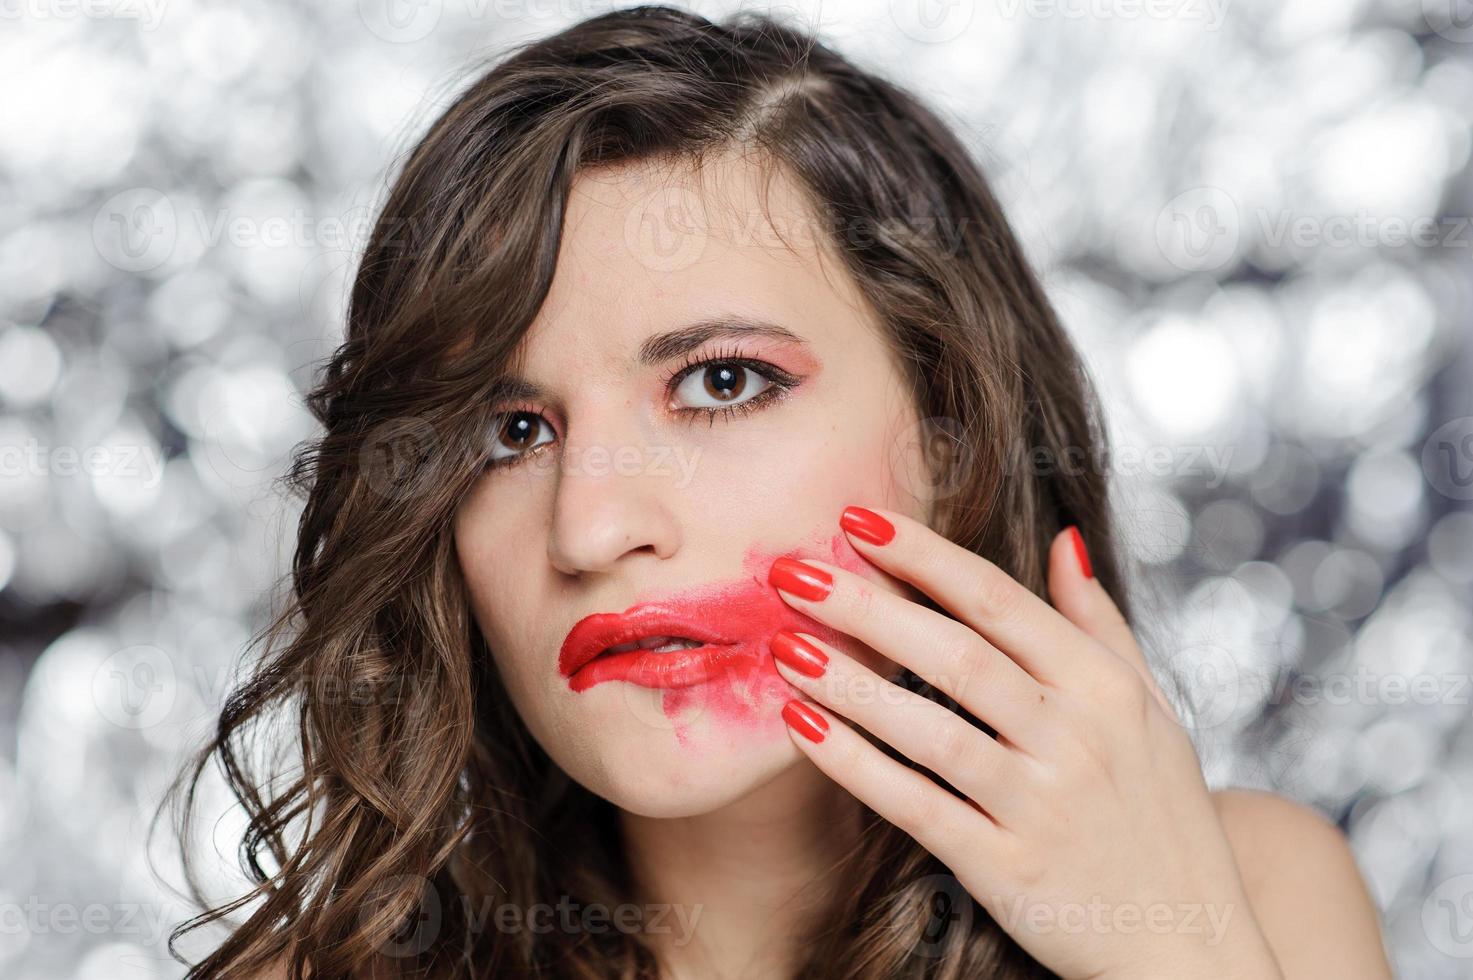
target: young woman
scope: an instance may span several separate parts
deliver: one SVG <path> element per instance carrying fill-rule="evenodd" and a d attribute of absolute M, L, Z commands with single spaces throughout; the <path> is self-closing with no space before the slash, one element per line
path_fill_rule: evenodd
<path fill-rule="evenodd" d="M 219 762 L 251 818 L 242 851 L 259 888 L 180 927 L 232 920 L 233 933 L 190 977 L 1137 978 L 1386 978 L 1377 915 L 1341 835 L 1311 810 L 1266 793 L 1208 791 L 1187 734 L 1133 640 L 1101 471 L 1030 461 L 1097 458 L 1101 424 L 1079 361 L 977 167 L 954 135 L 915 99 L 799 32 L 755 15 L 719 24 L 663 7 L 602 15 L 522 49 L 480 78 L 432 125 L 397 177 L 354 284 L 347 336 L 309 400 L 324 430 L 290 474 L 307 495 L 293 568 L 293 605 L 272 628 L 260 668 L 230 700 L 186 787 Z M 289 737 L 300 764 L 272 769 L 255 750 Z"/>

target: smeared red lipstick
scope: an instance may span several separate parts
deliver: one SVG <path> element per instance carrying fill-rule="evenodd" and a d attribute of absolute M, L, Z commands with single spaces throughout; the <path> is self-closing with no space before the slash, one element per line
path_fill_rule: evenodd
<path fill-rule="evenodd" d="M 778 673 L 769 648 L 770 638 L 781 629 L 808 633 L 836 646 L 845 646 L 844 635 L 786 604 L 767 581 L 767 569 L 778 555 L 753 546 L 743 557 L 744 577 L 640 602 L 619 613 L 597 613 L 580 619 L 569 632 L 560 649 L 556 667 L 573 692 L 581 692 L 609 680 L 663 690 L 663 710 L 672 720 L 695 708 L 734 723 L 769 725 L 776 737 L 785 737 L 777 709 L 792 696 L 790 684 Z M 803 550 L 855 571 L 867 566 L 841 533 L 823 541 L 828 546 Z M 605 652 L 610 648 L 654 637 L 687 637 L 702 643 L 699 647 L 661 652 L 645 649 Z M 684 741 L 684 728 L 677 722 L 676 735 Z"/>

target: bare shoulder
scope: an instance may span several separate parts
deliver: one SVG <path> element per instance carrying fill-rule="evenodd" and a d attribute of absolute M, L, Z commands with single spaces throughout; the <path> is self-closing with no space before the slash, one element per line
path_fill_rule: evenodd
<path fill-rule="evenodd" d="M 1251 907 L 1287 979 L 1332 976 L 1346 980 L 1388 980 L 1392 976 L 1383 945 L 1381 919 L 1347 840 L 1338 828 L 1315 809 L 1275 793 L 1244 789 L 1223 789 L 1211 794 L 1238 864 Z"/>

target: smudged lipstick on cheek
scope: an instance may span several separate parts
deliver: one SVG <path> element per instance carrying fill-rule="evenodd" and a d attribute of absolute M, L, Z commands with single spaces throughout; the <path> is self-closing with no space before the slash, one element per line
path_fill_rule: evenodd
<path fill-rule="evenodd" d="M 754 546 L 743 557 L 744 576 L 640 604 L 620 614 L 599 614 L 580 621 L 563 644 L 558 667 L 573 692 L 581 692 L 610 680 L 663 690 L 661 707 L 682 742 L 687 738 L 680 719 L 706 715 L 733 727 L 783 729 L 777 709 L 792 696 L 790 687 L 777 671 L 769 647 L 770 638 L 780 630 L 803 631 L 834 645 L 843 645 L 844 635 L 785 604 L 767 580 L 767 569 L 779 555 L 817 557 L 858 573 L 869 566 L 840 532 L 824 542 L 824 547 L 776 553 Z M 639 632 L 639 623 L 675 623 L 674 627 L 660 627 L 657 635 L 692 635 L 711 642 L 686 650 L 655 651 L 639 649 L 590 656 L 588 638 Z"/>

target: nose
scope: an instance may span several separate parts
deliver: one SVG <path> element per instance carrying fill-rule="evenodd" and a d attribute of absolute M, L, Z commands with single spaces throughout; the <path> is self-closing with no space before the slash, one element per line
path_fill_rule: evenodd
<path fill-rule="evenodd" d="M 680 545 L 680 526 L 670 505 L 673 488 L 669 476 L 650 464 L 651 455 L 645 446 L 627 441 L 616 444 L 608 441 L 565 445 L 559 465 L 558 486 L 548 547 L 549 562 L 558 570 L 569 575 L 607 571 L 628 555 L 649 552 L 659 558 L 669 558 Z"/>

